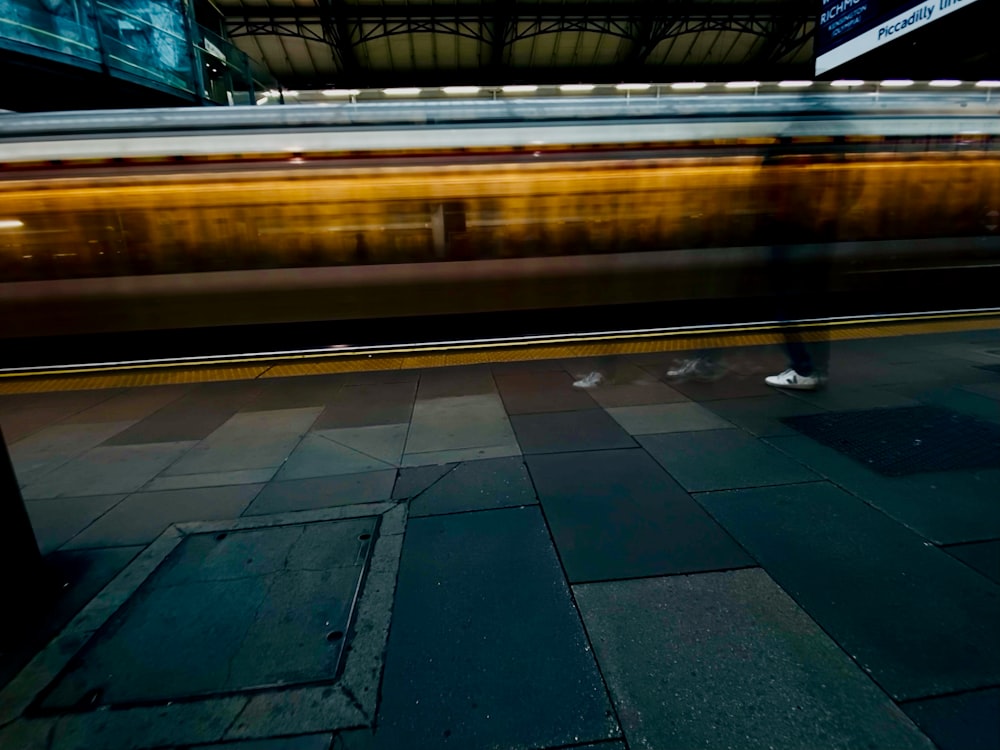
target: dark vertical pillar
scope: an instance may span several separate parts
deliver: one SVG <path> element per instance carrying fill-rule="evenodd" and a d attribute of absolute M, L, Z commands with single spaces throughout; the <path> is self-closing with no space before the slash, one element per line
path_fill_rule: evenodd
<path fill-rule="evenodd" d="M 206 104 L 206 90 L 202 60 L 196 47 L 200 40 L 200 36 L 195 16 L 194 6 L 192 0 L 178 0 L 184 17 L 189 57 L 193 79 L 194 95 L 195 101 L 200 104 Z"/>
<path fill-rule="evenodd" d="M 11 613 L 15 613 L 32 599 L 32 591 L 39 583 L 42 572 L 42 559 L 22 497 L 3 434 L 0 429 L 0 580 L 5 582 L 4 588 L 14 597 Z"/>

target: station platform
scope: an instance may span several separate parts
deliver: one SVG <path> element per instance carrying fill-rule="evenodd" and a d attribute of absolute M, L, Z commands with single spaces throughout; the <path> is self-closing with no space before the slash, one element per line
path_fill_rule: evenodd
<path fill-rule="evenodd" d="M 786 367 L 779 345 L 715 350 L 720 377 L 684 380 L 665 375 L 682 354 L 663 352 L 598 359 L 575 358 L 46 392 L 0 396 L 0 417 L 26 506 L 59 591 L 0 653 L 0 748 L 219 748 L 238 750 L 418 749 L 867 748 L 1000 748 L 1000 329 L 831 342 L 829 385 L 817 392 L 774 390 L 763 379 Z M 596 369 L 607 376 L 595 389 L 574 388 L 573 381 Z"/>

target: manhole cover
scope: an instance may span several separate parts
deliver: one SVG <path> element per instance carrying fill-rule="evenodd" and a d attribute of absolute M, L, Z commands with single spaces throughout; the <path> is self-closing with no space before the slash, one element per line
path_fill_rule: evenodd
<path fill-rule="evenodd" d="M 42 702 L 43 709 L 88 709 L 96 706 L 159 702 L 280 685 L 334 680 L 346 641 L 356 596 L 378 519 L 366 518 L 188 536 L 74 659 Z"/>
<path fill-rule="evenodd" d="M 1000 427 L 993 424 L 937 407 L 919 406 L 839 412 L 786 418 L 782 421 L 811 438 L 840 452 L 884 475 L 897 476 L 915 473 L 967 469 L 1000 468 Z"/>

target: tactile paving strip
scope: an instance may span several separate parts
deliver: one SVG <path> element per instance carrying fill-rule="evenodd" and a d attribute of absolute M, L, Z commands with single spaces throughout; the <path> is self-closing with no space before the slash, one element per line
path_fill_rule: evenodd
<path fill-rule="evenodd" d="M 915 473 L 972 469 L 1000 468 L 1000 426 L 938 407 L 919 406 L 838 412 L 786 418 L 782 421 L 811 438 L 840 452 L 885 476 L 901 476 Z"/>

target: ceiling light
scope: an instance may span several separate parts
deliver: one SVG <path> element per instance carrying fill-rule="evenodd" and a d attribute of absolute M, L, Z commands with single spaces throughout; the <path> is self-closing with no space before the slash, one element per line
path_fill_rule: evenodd
<path fill-rule="evenodd" d="M 23 227 L 24 225 L 23 221 L 15 219 L 2 219 L 0 222 L 0 229 L 14 229 Z"/>
<path fill-rule="evenodd" d="M 323 95 L 330 97 L 335 97 L 356 96 L 360 94 L 360 90 L 356 89 L 327 89 L 322 91 Z"/>
<path fill-rule="evenodd" d="M 479 86 L 448 86 L 440 88 L 445 94 L 454 95 L 471 95 L 479 93 L 481 89 Z"/>
<path fill-rule="evenodd" d="M 671 88 L 677 90 L 699 90 L 704 89 L 707 85 L 707 83 L 701 82 L 677 82 L 671 84 Z"/>
<path fill-rule="evenodd" d="M 888 79 L 881 82 L 881 86 L 889 88 L 900 88 L 912 86 L 915 82 L 910 79 Z"/>
<path fill-rule="evenodd" d="M 567 92 L 587 92 L 591 91 L 596 87 L 592 84 L 564 84 L 559 86 L 560 91 Z"/>
<path fill-rule="evenodd" d="M 950 88 L 959 86 L 962 84 L 962 80 L 953 79 L 938 79 L 929 81 L 929 86 L 934 87 Z"/>
<path fill-rule="evenodd" d="M 257 105 L 261 105 L 266 104 L 269 100 L 270 99 L 266 96 L 263 97 L 258 99 L 257 98 L 256 103 Z"/>
<path fill-rule="evenodd" d="M 507 85 L 502 87 L 502 91 L 505 93 L 532 93 L 537 91 L 538 87 L 537 85 Z"/>
<path fill-rule="evenodd" d="M 421 93 L 421 88 L 415 87 L 400 87 L 398 88 L 386 88 L 382 90 L 384 94 L 391 96 L 413 96 Z"/>
<path fill-rule="evenodd" d="M 982 80 L 975 83 L 976 87 L 985 88 L 993 88 L 1000 87 L 1000 80 Z"/>
<path fill-rule="evenodd" d="M 292 90 L 288 90 L 283 92 L 285 96 L 293 97 L 297 97 L 299 93 L 298 91 Z"/>
<path fill-rule="evenodd" d="M 786 80 L 778 83 L 778 88 L 805 88 L 813 85 L 813 81 L 803 80 Z"/>
<path fill-rule="evenodd" d="M 760 86 L 760 81 L 733 81 L 725 84 L 725 88 L 730 89 L 745 89 L 756 88 Z"/>
<path fill-rule="evenodd" d="M 848 87 L 856 87 L 864 85 L 866 81 L 855 79 L 836 79 L 829 84 L 833 87 L 843 88 Z"/>
<path fill-rule="evenodd" d="M 616 89 L 622 91 L 644 91 L 651 88 L 651 84 L 647 83 L 621 83 L 616 85 Z"/>

